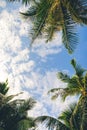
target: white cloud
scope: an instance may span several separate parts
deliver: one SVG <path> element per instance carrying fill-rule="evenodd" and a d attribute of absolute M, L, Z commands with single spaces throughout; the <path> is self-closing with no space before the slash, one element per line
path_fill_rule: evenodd
<path fill-rule="evenodd" d="M 36 39 L 32 46 L 33 46 L 32 51 L 33 52 L 37 54 L 43 58 L 44 58 L 49 55 L 56 54 L 60 53 L 62 50 L 62 44 L 61 37 L 61 33 L 60 33 L 56 34 L 56 35 L 55 39 L 51 42 L 45 43 L 45 39 L 41 40 L 43 39 Z"/>
<path fill-rule="evenodd" d="M 22 27 L 23 23 L 21 21 L 18 12 L 18 8 L 16 11 L 16 6 L 14 3 L 14 7 L 13 9 L 11 4 L 11 6 L 8 5 L 12 3 L 8 3 L 8 4 L 7 8 L 3 9 L 0 15 L 0 53 L 1 51 L 0 56 L 0 81 L 4 81 L 8 78 L 10 86 L 12 87 L 10 91 L 11 93 L 20 92 L 18 91 L 22 90 L 21 85 L 21 81 L 22 81 L 24 76 L 27 77 L 24 73 L 27 72 L 27 73 L 31 71 L 34 66 L 34 61 L 32 60 L 30 60 L 29 55 L 30 52 L 28 48 L 23 44 L 21 39 L 20 34 Z M 10 13 L 9 11 L 10 9 Z M 17 85 L 17 89 L 16 87 Z M 31 85 L 31 82 L 30 83 Z"/>
<path fill-rule="evenodd" d="M 44 75 L 39 72 L 38 73 L 38 68 L 33 68 L 38 64 L 36 63 L 41 61 L 36 61 L 36 57 L 34 58 L 33 59 L 33 55 L 31 59 L 31 54 L 35 53 L 35 54 L 40 56 L 44 59 L 45 58 L 49 55 L 52 54 L 56 54 L 60 52 L 61 50 L 61 36 L 62 35 L 58 34 L 58 39 L 56 39 L 51 43 L 49 43 L 45 44 L 44 41 L 40 40 L 37 39 L 35 43 L 34 45 L 33 43 L 32 53 L 29 49 L 29 40 L 26 39 L 27 29 L 27 24 L 23 23 L 23 21 L 21 21 L 19 16 L 18 13 L 18 8 L 16 11 L 16 6 L 14 3 L 14 8 L 8 4 L 8 8 L 4 9 L 2 9 L 2 11 L 0 15 L 0 60 L 0 81 L 4 81 L 8 78 L 10 88 L 9 93 L 12 94 L 19 93 L 20 91 L 24 91 L 24 94 L 18 96 L 21 98 L 27 98 L 31 96 L 37 99 L 37 104 L 33 111 L 29 112 L 30 114 L 35 116 L 39 115 L 50 114 L 55 116 L 58 113 L 63 109 L 66 104 L 67 104 L 68 100 L 67 100 L 65 104 L 63 106 L 60 100 L 57 102 L 52 102 L 47 94 L 47 91 L 52 88 L 55 87 L 65 86 L 56 76 L 56 71 L 50 71 L 48 70 Z M 24 36 L 25 40 L 23 41 L 22 42 Z"/>
<path fill-rule="evenodd" d="M 37 99 L 37 104 L 35 108 L 34 108 L 32 112 L 31 110 L 31 115 L 37 116 L 44 115 L 48 115 L 48 114 L 53 116 L 57 116 L 63 109 L 65 106 L 66 104 L 67 106 L 67 102 L 64 103 L 64 106 L 60 99 L 58 98 L 60 100 L 54 101 L 52 101 L 50 95 L 47 94 L 48 91 L 52 88 L 60 87 L 64 87 L 67 85 L 63 83 L 58 79 L 57 80 L 56 71 L 51 71 L 53 72 L 48 71 L 45 75 L 39 74 L 41 73 L 32 72 L 31 77 L 32 80 L 34 84 L 33 88 L 30 88 L 29 91 L 31 95 Z"/>
<path fill-rule="evenodd" d="M 6 2 L 4 1 L 0 1 L 0 7 L 4 8 L 5 6 L 6 8 Z"/>

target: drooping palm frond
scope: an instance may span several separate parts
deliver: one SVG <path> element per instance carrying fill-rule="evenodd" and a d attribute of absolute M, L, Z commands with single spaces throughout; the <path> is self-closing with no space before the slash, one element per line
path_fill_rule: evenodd
<path fill-rule="evenodd" d="M 42 0 L 41 2 L 40 0 L 38 4 L 36 4 L 36 10 L 37 8 L 36 12 L 35 19 L 34 17 L 33 27 L 31 31 L 32 37 L 32 42 L 40 35 L 41 35 L 43 30 L 46 23 L 46 21 L 48 14 L 51 4 L 49 1 L 46 1 Z"/>
<path fill-rule="evenodd" d="M 62 123 L 57 119 L 53 117 L 47 116 L 39 116 L 41 117 L 37 117 L 35 120 L 36 123 L 41 123 L 45 125 L 46 127 L 47 128 L 49 129 L 47 130 L 69 130 L 69 128 L 65 125 Z"/>
<path fill-rule="evenodd" d="M 61 97 L 64 102 L 66 98 L 68 96 L 75 96 L 76 94 L 80 94 L 81 93 L 79 89 L 80 88 L 74 88 L 76 87 L 72 88 L 74 87 L 70 88 L 55 88 L 50 90 L 49 92 L 50 94 L 50 92 L 53 93 L 51 99 L 53 100 L 57 98 L 58 96 L 62 96 Z"/>
<path fill-rule="evenodd" d="M 32 16 L 36 15 L 37 8 L 35 7 L 37 6 L 32 6 L 24 13 L 25 12 L 20 12 L 20 15 L 21 13 L 23 17 L 24 15 L 24 19 L 26 17 L 27 19 L 29 15 L 29 17 Z"/>
<path fill-rule="evenodd" d="M 79 0 L 73 0 L 75 1 L 71 0 L 66 0 L 64 3 L 64 4 L 67 8 L 69 11 L 71 15 L 73 20 L 77 22 L 75 23 L 82 24 L 87 24 L 87 11 L 86 13 L 87 9 L 87 4 L 86 6 L 87 2 L 85 1 L 86 2 Z"/>
<path fill-rule="evenodd" d="M 20 113 L 24 113 L 24 111 L 27 111 L 32 109 L 35 105 L 36 101 L 34 99 L 30 98 L 27 100 L 23 100 L 25 101 L 21 103 L 18 107 L 18 112 Z"/>
<path fill-rule="evenodd" d="M 72 53 L 75 49 L 78 42 L 78 40 L 76 28 L 76 22 L 74 21 L 73 20 L 71 15 L 65 6 L 62 5 L 64 4 L 61 4 L 62 16 L 63 21 L 62 21 L 61 25 L 62 23 L 62 36 L 63 42 L 66 48 L 69 52 L 70 53 Z"/>
<path fill-rule="evenodd" d="M 66 126 L 70 128 L 71 126 L 70 121 L 71 117 L 73 114 L 75 108 L 77 104 L 78 103 L 72 103 L 74 104 L 69 104 L 69 107 L 67 109 L 63 110 L 63 111 L 58 118 L 59 120 L 63 121 Z"/>

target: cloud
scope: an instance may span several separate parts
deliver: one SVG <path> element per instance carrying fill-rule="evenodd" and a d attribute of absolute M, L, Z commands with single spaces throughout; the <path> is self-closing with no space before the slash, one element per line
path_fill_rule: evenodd
<path fill-rule="evenodd" d="M 16 7 L 15 3 L 14 6 L 15 8 L 12 8 L 12 6 L 9 6 L 10 2 L 7 7 L 6 9 L 2 9 L 2 11 L 0 15 L 0 53 L 1 51 L 0 56 L 0 77 L 1 75 L 0 81 L 4 81 L 8 78 L 10 86 L 13 87 L 17 86 L 18 88 L 16 89 L 14 88 L 16 92 L 22 90 L 21 85 L 21 81 L 22 81 L 24 77 L 28 77 L 23 73 L 27 72 L 27 73 L 31 71 L 34 66 L 34 61 L 32 60 L 30 60 L 29 54 L 30 52 L 27 46 L 24 45 L 26 44 L 22 44 L 22 42 L 21 38 L 20 33 L 23 23 L 22 23 L 18 14 L 18 8 L 17 10 Z M 10 13 L 9 11 L 10 9 Z M 26 31 L 25 32 L 26 34 Z M 14 94 L 14 91 L 13 92 Z"/>
<path fill-rule="evenodd" d="M 57 118 L 62 111 L 66 108 L 68 108 L 68 105 L 74 102 L 77 102 L 77 98 L 75 96 L 73 97 L 67 97 L 64 103 L 63 101 L 62 101 L 60 97 L 59 97 L 55 100 L 52 101 L 51 99 L 51 95 L 48 95 L 47 93 L 50 89 L 55 88 L 62 87 L 66 87 L 66 84 L 59 80 L 56 75 L 56 71 L 49 71 L 44 75 L 43 75 L 39 73 L 35 73 L 33 72 L 31 77 L 33 82 L 34 82 L 34 86 L 33 87 L 28 89 L 31 96 L 35 98 L 37 102 L 37 103 L 33 110 L 29 111 L 29 116 L 35 116 L 35 117 L 43 115 L 47 115 L 52 116 Z"/>
<path fill-rule="evenodd" d="M 0 7 L 2 8 L 6 7 L 6 2 L 4 1 L 0 1 Z"/>
<path fill-rule="evenodd" d="M 37 54 L 38 55 L 42 58 L 44 58 L 48 56 L 48 55 L 57 54 L 61 52 L 62 50 L 62 44 L 61 37 L 61 33 L 60 33 L 56 34 L 56 35 L 55 39 L 51 42 L 46 43 L 44 38 L 43 40 L 41 39 L 36 39 L 34 43 L 33 44 L 32 52 Z"/>
<path fill-rule="evenodd" d="M 57 70 L 53 68 L 51 69 L 55 71 L 46 70 L 48 71 L 44 72 L 41 70 L 41 68 L 37 68 L 37 66 L 38 62 L 40 62 L 42 66 L 43 62 L 39 60 L 37 61 L 37 56 L 39 56 L 44 59 L 49 55 L 56 54 L 57 54 L 62 50 L 61 45 L 62 47 L 61 40 L 61 34 L 56 34 L 59 36 L 51 43 L 47 43 L 47 44 L 43 41 L 39 39 L 36 40 L 35 45 L 34 43 L 31 50 L 29 47 L 29 42 L 27 32 L 28 34 L 28 28 L 27 30 L 28 25 L 27 23 L 23 23 L 23 22 L 19 16 L 18 12 L 20 7 L 15 4 L 15 2 L 13 6 L 11 3 L 6 5 L 6 8 L 3 8 L 0 14 L 0 82 L 4 81 L 8 78 L 10 89 L 8 94 L 13 94 L 18 93 L 21 91 L 25 92 L 21 95 L 18 96 L 21 98 L 27 98 L 31 96 L 31 97 L 35 98 L 37 102 L 36 106 L 33 110 L 29 112 L 30 115 L 34 115 L 35 116 L 47 114 L 57 116 L 57 115 L 64 107 L 69 101 L 67 100 L 65 104 L 63 105 L 59 99 L 57 102 L 52 102 L 50 98 L 51 97 L 47 95 L 47 91 L 52 88 L 55 87 L 65 86 L 56 76 Z M 47 64 L 49 63 L 46 60 Z M 34 58 L 33 54 L 35 54 Z"/>

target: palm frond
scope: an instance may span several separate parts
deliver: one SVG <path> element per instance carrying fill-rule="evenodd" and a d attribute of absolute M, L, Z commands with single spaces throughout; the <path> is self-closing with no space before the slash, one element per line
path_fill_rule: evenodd
<path fill-rule="evenodd" d="M 83 0 L 73 0 L 75 1 L 71 0 L 68 0 L 68 6 L 67 7 L 70 12 L 70 13 L 72 16 L 73 20 L 74 20 L 79 24 L 87 24 L 87 1 L 85 0 L 81 1 Z"/>
<path fill-rule="evenodd" d="M 30 2 L 35 2 L 37 0 L 7 0 L 7 1 L 11 2 L 18 1 L 16 2 L 21 2 L 22 1 L 22 3 L 26 5 L 30 4 Z"/>
<path fill-rule="evenodd" d="M 38 117 L 35 119 L 36 123 L 41 123 L 45 124 L 46 128 L 48 128 L 48 130 L 52 130 L 50 129 L 55 130 L 69 130 L 69 128 L 67 127 L 57 119 L 53 117 L 47 116 L 42 116 Z"/>
<path fill-rule="evenodd" d="M 71 88 L 67 87 L 69 88 L 58 88 L 50 89 L 52 90 L 48 91 L 50 93 L 51 91 L 52 95 L 51 99 L 54 100 L 59 96 L 61 97 L 64 102 L 67 96 L 73 96 L 77 94 L 80 94 L 81 92 L 81 90 L 79 88 L 75 87 L 69 87 Z"/>
<path fill-rule="evenodd" d="M 25 17 L 23 18 L 30 18 L 28 17 L 32 16 L 36 15 L 36 10 L 37 12 L 36 6 L 32 6 L 24 13 L 25 12 L 21 12 L 19 13 Z"/>
<path fill-rule="evenodd" d="M 72 59 L 71 62 L 72 65 L 75 70 L 76 74 L 78 77 L 82 77 L 84 73 L 86 70 L 87 69 L 82 68 L 80 65 L 76 63 L 75 59 Z"/>
<path fill-rule="evenodd" d="M 69 12 L 66 7 L 65 7 L 61 4 L 62 13 L 62 17 L 63 21 L 62 22 L 62 36 L 63 42 L 65 46 L 69 53 L 72 53 L 75 49 L 78 42 L 78 37 L 76 31 L 77 33 L 76 28 L 76 24 L 74 20 L 73 22 L 73 20 L 70 13 Z"/>
<path fill-rule="evenodd" d="M 78 79 L 80 78 L 76 75 L 74 75 L 74 77 L 73 75 L 67 85 L 67 88 L 76 88 L 80 90 L 82 87 L 83 89 L 82 82 Z"/>
<path fill-rule="evenodd" d="M 58 72 L 58 75 L 57 75 L 59 79 L 61 79 L 63 82 L 68 83 L 70 80 L 70 76 L 67 74 L 62 72 Z"/>
<path fill-rule="evenodd" d="M 29 99 L 21 103 L 18 107 L 18 109 L 19 113 L 23 113 L 25 111 L 31 110 L 35 105 L 36 101 L 34 99 L 30 98 Z"/>
<path fill-rule="evenodd" d="M 7 82 L 1 83 L 0 84 L 0 93 L 4 95 L 7 93 L 9 89 L 8 84 L 8 80 L 5 81 Z"/>
<path fill-rule="evenodd" d="M 66 126 L 70 128 L 71 123 L 70 125 L 70 119 L 77 104 L 78 103 L 72 103 L 74 104 L 69 104 L 69 107 L 63 111 L 59 117 L 57 118 L 62 121 L 63 121 Z"/>
<path fill-rule="evenodd" d="M 18 93 L 14 95 L 4 96 L 4 102 L 8 103 L 10 101 L 15 97 L 23 93 L 24 92 L 19 92 L 21 93 Z"/>
<path fill-rule="evenodd" d="M 48 11 L 51 5 L 49 1 L 47 1 L 41 0 L 43 1 L 39 1 L 39 2 L 36 6 L 37 11 L 36 9 L 36 15 L 34 19 L 34 20 L 33 24 L 34 23 L 33 27 L 31 31 L 32 37 L 32 42 L 40 35 L 41 35 L 43 29 L 45 25 L 46 19 L 48 15 Z"/>

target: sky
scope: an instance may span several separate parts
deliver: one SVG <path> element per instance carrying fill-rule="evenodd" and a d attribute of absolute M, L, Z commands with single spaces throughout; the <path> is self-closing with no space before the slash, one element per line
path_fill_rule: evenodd
<path fill-rule="evenodd" d="M 65 87 L 65 84 L 57 78 L 57 73 L 60 71 L 68 72 L 71 76 L 75 73 L 74 72 L 71 65 L 70 66 L 70 61 L 73 57 L 74 58 L 85 68 L 87 68 L 87 62 L 86 58 L 87 54 L 87 27 L 83 26 L 82 28 L 78 26 L 79 38 L 79 43 L 75 51 L 72 55 L 69 55 L 67 51 L 62 44 L 61 33 L 58 33 L 54 40 L 51 42 L 47 43 L 46 44 L 44 39 L 37 39 L 34 44 L 30 48 L 31 36 L 29 35 L 32 24 L 30 21 L 26 21 L 20 16 L 19 11 L 23 10 L 24 6 L 17 2 L 11 3 L 5 1 L 7 0 L 0 0 L 0 82 L 4 82 L 7 78 L 9 83 L 10 88 L 8 94 L 14 94 L 19 92 L 21 91 L 25 92 L 23 94 L 18 97 L 20 98 L 24 98 L 26 99 L 30 97 L 34 98 L 37 102 L 36 105 L 32 111 L 29 111 L 29 116 L 34 116 L 49 115 L 55 117 L 57 117 L 64 108 L 68 107 L 68 104 L 76 100 L 76 98 L 74 97 L 68 97 L 64 103 L 62 102 L 60 98 L 59 97 L 56 101 L 52 101 L 50 95 L 47 94 L 48 90 L 52 88 L 59 87 Z"/>

